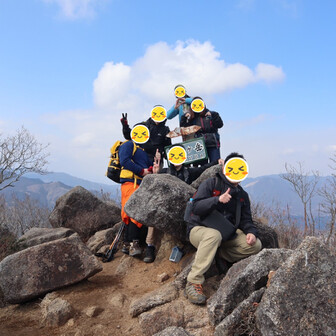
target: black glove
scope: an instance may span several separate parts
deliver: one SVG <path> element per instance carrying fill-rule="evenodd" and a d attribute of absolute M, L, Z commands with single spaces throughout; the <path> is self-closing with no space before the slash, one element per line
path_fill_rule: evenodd
<path fill-rule="evenodd" d="M 120 120 L 123 126 L 127 126 L 128 125 L 127 114 L 128 113 L 123 114 L 125 113 L 122 113 L 122 118 Z"/>

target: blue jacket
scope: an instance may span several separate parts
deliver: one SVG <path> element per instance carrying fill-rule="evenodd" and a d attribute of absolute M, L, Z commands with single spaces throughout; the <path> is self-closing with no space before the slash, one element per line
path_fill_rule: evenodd
<path fill-rule="evenodd" d="M 178 109 L 175 109 L 175 105 L 173 105 L 167 112 L 167 119 L 173 119 L 178 113 L 179 115 L 179 120 L 181 121 L 182 116 L 184 115 L 183 111 L 183 107 L 181 104 Z M 192 101 L 193 98 L 189 98 L 191 97 L 185 99 L 185 103 L 189 104 L 190 105 Z"/>
<path fill-rule="evenodd" d="M 120 176 L 120 183 L 129 182 L 134 182 L 134 178 L 137 177 L 137 184 L 141 184 L 142 174 L 143 169 L 148 169 L 152 164 L 149 159 L 147 154 L 141 147 L 137 146 L 133 156 L 134 145 L 133 141 L 128 141 L 120 146 L 119 151 L 120 164 L 122 169 Z"/>

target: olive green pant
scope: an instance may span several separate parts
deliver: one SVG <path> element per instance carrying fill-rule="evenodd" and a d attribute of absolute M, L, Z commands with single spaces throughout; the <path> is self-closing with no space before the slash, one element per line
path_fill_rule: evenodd
<path fill-rule="evenodd" d="M 195 259 L 190 272 L 187 277 L 187 281 L 192 283 L 201 284 L 204 282 L 204 274 L 210 267 L 217 251 L 219 252 L 219 256 L 232 263 L 238 261 L 251 255 L 256 254 L 261 250 L 262 246 L 261 242 L 258 238 L 253 246 L 247 244 L 246 239 L 246 235 L 239 229 L 236 230 L 237 237 L 231 240 L 223 242 L 219 231 L 214 229 L 201 226 L 195 226 L 190 232 L 190 241 L 193 246 L 197 248 Z"/>

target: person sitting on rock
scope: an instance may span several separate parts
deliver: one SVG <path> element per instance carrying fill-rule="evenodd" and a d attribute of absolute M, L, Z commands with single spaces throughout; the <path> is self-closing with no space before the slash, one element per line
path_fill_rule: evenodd
<path fill-rule="evenodd" d="M 153 173 L 165 174 L 169 174 L 175 176 L 186 183 L 190 185 L 194 181 L 207 169 L 217 164 L 224 165 L 224 159 L 218 159 L 218 162 L 212 162 L 199 167 L 191 167 L 184 164 L 178 164 L 172 160 L 168 158 L 169 164 L 169 168 L 163 168 L 156 162 L 160 161 L 160 156 L 157 156 L 158 160 L 154 162 L 153 169 Z"/>
<path fill-rule="evenodd" d="M 126 225 L 126 242 L 124 247 L 123 245 L 123 252 L 126 253 L 125 249 L 133 257 L 141 255 L 142 251 L 139 243 L 140 239 L 141 229 L 143 225 L 134 219 L 129 217 L 124 210 L 124 206 L 130 197 L 139 186 L 143 177 L 152 173 L 152 163 L 147 154 L 141 146 L 148 141 L 150 135 L 148 129 L 143 125 L 136 125 L 131 132 L 132 141 L 127 141 L 122 144 L 119 149 L 119 154 L 121 169 L 120 175 L 121 189 L 121 216 L 122 220 Z"/>
<path fill-rule="evenodd" d="M 216 177 L 208 179 L 201 183 L 194 197 L 193 202 L 191 219 L 187 224 L 188 234 L 190 242 L 197 250 L 191 270 L 187 277 L 187 284 L 185 289 L 185 293 L 190 302 L 197 304 L 205 304 L 207 298 L 203 291 L 202 285 L 205 279 L 204 274 L 210 267 L 215 257 L 216 253 L 222 258 L 228 262 L 233 263 L 254 254 L 258 253 L 262 247 L 261 241 L 257 238 L 258 234 L 257 229 L 252 220 L 249 197 L 246 191 L 233 179 L 228 180 L 228 176 L 238 173 L 246 174 L 248 173 L 243 171 L 242 165 L 236 168 L 229 167 L 229 172 L 224 171 L 228 166 L 229 160 L 239 158 L 245 160 L 243 156 L 237 153 L 232 153 L 226 157 L 223 169 Z M 237 202 L 240 202 L 241 215 L 238 221 L 239 224 L 234 237 L 229 240 L 223 242 L 221 232 L 213 228 L 206 227 L 203 221 L 214 209 L 227 216 L 227 219 L 234 223 L 236 219 Z"/>

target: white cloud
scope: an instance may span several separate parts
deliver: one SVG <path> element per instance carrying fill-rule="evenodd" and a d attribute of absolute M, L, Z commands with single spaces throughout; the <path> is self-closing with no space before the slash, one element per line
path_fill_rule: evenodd
<path fill-rule="evenodd" d="M 285 76 L 282 68 L 269 64 L 259 63 L 254 71 L 247 66 L 240 63 L 228 64 L 221 58 L 220 54 L 210 42 L 203 43 L 193 40 L 185 42 L 180 41 L 171 46 L 164 42 L 157 43 L 148 47 L 144 55 L 131 65 L 109 62 L 102 67 L 94 84 L 94 90 L 95 100 L 100 107 L 109 108 L 114 108 L 126 100 L 125 98 L 133 100 L 140 97 L 142 101 L 150 102 L 154 105 L 158 103 L 164 104 L 171 101 L 173 97 L 173 89 L 175 85 L 180 83 L 186 86 L 188 93 L 193 96 L 197 95 L 207 98 L 231 90 L 244 87 L 257 82 L 276 82 L 282 80 Z"/>
<path fill-rule="evenodd" d="M 129 122 L 132 127 L 135 123 L 148 118 L 152 107 L 157 104 L 162 104 L 168 109 L 172 106 L 175 100 L 173 89 L 175 85 L 180 83 L 186 86 L 188 93 L 192 96 L 199 95 L 208 100 L 213 100 L 216 95 L 231 90 L 244 87 L 257 82 L 276 82 L 284 77 L 282 69 L 270 64 L 257 64 L 255 71 L 242 63 L 228 64 L 210 42 L 203 42 L 193 41 L 179 42 L 171 46 L 164 42 L 160 42 L 148 47 L 143 56 L 135 60 L 132 64 L 118 63 L 111 61 L 104 63 L 93 83 L 93 88 L 95 107 L 91 110 L 64 111 L 55 116 L 46 116 L 44 121 L 51 125 L 53 129 L 51 136 L 51 150 L 59 159 L 53 162 L 53 170 L 67 171 L 80 177 L 85 177 L 97 180 L 94 176 L 99 175 L 103 181 L 109 154 L 109 147 L 118 139 L 123 139 L 120 121 L 121 113 L 128 113 Z M 259 115 L 251 118 L 246 124 L 250 125 L 263 123 L 269 116 Z M 178 125 L 178 117 L 168 123 L 171 130 Z"/>
<path fill-rule="evenodd" d="M 107 0 L 50 0 L 43 0 L 44 2 L 58 5 L 60 7 L 61 15 L 68 19 L 75 20 L 73 19 L 87 18 L 91 18 L 95 16 L 95 11 L 97 6 Z"/>

